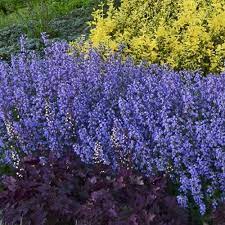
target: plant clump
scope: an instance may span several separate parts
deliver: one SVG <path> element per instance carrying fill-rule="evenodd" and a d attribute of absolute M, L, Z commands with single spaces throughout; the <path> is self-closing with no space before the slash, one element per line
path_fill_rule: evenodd
<path fill-rule="evenodd" d="M 122 0 L 119 8 L 114 6 L 113 1 L 108 1 L 108 10 L 105 12 L 105 6 L 93 12 L 94 20 L 90 23 L 92 27 L 89 40 L 94 47 L 105 46 L 104 54 L 111 50 L 116 52 L 123 44 L 124 57 L 131 55 L 136 61 L 145 60 L 151 63 L 166 64 L 176 69 L 187 69 L 196 70 L 200 69 L 206 73 L 211 72 L 219 72 L 224 71 L 225 55 L 225 0 L 177 0 L 173 1 L 169 0 Z"/>
<path fill-rule="evenodd" d="M 63 42 L 54 42 L 47 47 L 41 57 L 33 52 L 29 53 L 23 46 L 22 53 L 12 58 L 11 62 L 0 62 L 0 143 L 1 163 L 16 165 L 21 157 L 46 149 L 60 156 L 67 149 L 71 149 L 80 157 L 83 162 L 94 164 L 96 160 L 115 169 L 118 168 L 118 162 L 121 157 L 125 159 L 124 164 L 134 168 L 146 175 L 156 175 L 162 172 L 168 175 L 178 187 L 177 198 L 180 204 L 187 207 L 191 201 L 196 205 L 201 214 L 207 214 L 224 198 L 225 190 L 225 175 L 224 171 L 225 153 L 225 74 L 221 72 L 220 76 L 210 75 L 204 78 L 200 72 L 175 71 L 168 68 L 156 65 L 141 64 L 137 65 L 130 60 L 122 63 L 120 54 L 115 54 L 105 60 L 94 49 L 90 50 L 89 55 L 78 52 L 69 55 L 70 46 Z"/>
<path fill-rule="evenodd" d="M 31 156 L 23 158 L 16 172 L 17 176 L 9 176 L 4 178 L 4 191 L 0 193 L 0 207 L 3 212 L 3 222 L 14 225 L 22 223 L 24 225 L 32 224 L 33 225 L 80 224 L 97 225 L 148 225 L 163 224 L 174 225 L 187 224 L 187 214 L 185 210 L 178 207 L 175 197 L 168 195 L 166 191 L 166 178 L 162 176 L 147 178 L 135 172 L 121 167 L 117 173 L 113 172 L 109 167 L 100 164 L 93 166 L 84 165 L 73 153 L 58 157 L 53 154 L 43 157 L 33 157 Z"/>

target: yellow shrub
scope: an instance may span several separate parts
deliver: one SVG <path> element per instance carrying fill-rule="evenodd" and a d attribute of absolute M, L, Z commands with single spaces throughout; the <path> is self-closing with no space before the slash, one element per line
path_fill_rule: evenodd
<path fill-rule="evenodd" d="M 205 72 L 219 72 L 225 69 L 224 63 L 225 59 L 225 0 L 122 0 L 120 8 L 115 8 L 112 0 L 107 2 L 108 8 L 107 12 L 103 14 L 103 8 L 96 10 L 93 14 L 94 19 L 91 23 L 92 28 L 89 38 L 94 47 L 104 46 L 108 49 L 116 51 L 122 43 L 124 47 L 123 51 L 125 55 L 130 54 L 136 60 L 144 59 L 151 63 L 167 64 L 176 69 L 193 69 L 191 70 L 201 69 Z"/>

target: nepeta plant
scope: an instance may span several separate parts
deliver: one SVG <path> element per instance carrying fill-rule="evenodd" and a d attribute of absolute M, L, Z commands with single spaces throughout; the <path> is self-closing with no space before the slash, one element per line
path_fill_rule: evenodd
<path fill-rule="evenodd" d="M 200 72 L 195 72 L 184 71 L 176 72 L 167 68 L 154 65 L 148 66 L 144 63 L 135 66 L 131 60 L 121 63 L 119 54 L 103 60 L 99 54 L 93 50 L 87 55 L 76 52 L 72 55 L 68 54 L 69 48 L 67 44 L 55 42 L 46 49 L 44 56 L 40 58 L 37 54 L 24 52 L 12 58 L 11 63 L 0 62 L 0 107 L 1 129 L 1 149 L 6 158 L 10 162 L 10 156 L 25 155 L 32 151 L 37 152 L 48 149 L 60 155 L 65 149 L 73 149 L 86 163 L 93 163 L 97 161 L 112 165 L 113 169 L 117 169 L 118 160 L 122 158 L 125 164 L 135 168 L 148 175 L 156 174 L 160 171 L 168 173 L 179 186 L 179 193 L 178 200 L 183 205 L 187 205 L 190 198 L 194 199 L 203 215 L 207 210 L 206 206 L 216 206 L 218 200 L 224 198 L 225 172 L 225 73 L 216 76 L 211 74 L 206 77 L 202 77 Z"/>

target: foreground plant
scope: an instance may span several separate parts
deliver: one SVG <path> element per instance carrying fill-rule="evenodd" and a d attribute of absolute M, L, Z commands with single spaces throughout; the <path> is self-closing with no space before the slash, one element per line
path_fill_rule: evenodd
<path fill-rule="evenodd" d="M 103 165 L 92 166 L 84 165 L 76 156 L 68 154 L 59 158 L 52 154 L 47 157 L 27 157 L 22 160 L 17 170 L 17 175 L 14 177 L 10 176 L 5 178 L 3 182 L 5 186 L 4 190 L 0 195 L 0 207 L 3 212 L 3 219 L 6 224 L 19 224 L 21 220 L 23 225 L 42 225 L 46 224 L 53 225 L 60 224 L 119 225 L 138 225 L 169 224 L 174 225 L 187 224 L 187 215 L 185 211 L 179 208 L 174 197 L 169 196 L 166 192 L 166 177 L 158 177 L 146 178 L 138 174 L 133 171 L 122 168 L 115 174 L 110 168 Z"/>
<path fill-rule="evenodd" d="M 213 224 L 220 225 L 224 225 L 225 221 L 225 203 L 221 204 L 213 213 L 212 218 L 213 220 Z"/>
<path fill-rule="evenodd" d="M 2 156 L 1 161 L 5 163 L 12 163 L 16 166 L 21 157 L 28 154 L 37 154 L 45 149 L 60 155 L 67 149 L 73 149 L 75 153 L 81 157 L 82 161 L 92 164 L 96 160 L 110 166 L 115 170 L 118 166 L 118 160 L 123 156 L 136 169 L 146 175 L 156 175 L 162 172 L 168 174 L 178 188 L 177 197 L 180 204 L 187 207 L 191 201 L 198 206 L 198 210 L 203 214 L 207 213 L 223 199 L 225 194 L 225 173 L 224 169 L 225 155 L 225 74 L 223 73 L 219 76 L 210 75 L 203 77 L 198 73 L 184 71 L 176 72 L 167 68 L 154 65 L 148 66 L 143 63 L 136 66 L 130 59 L 122 63 L 119 55 L 114 55 L 106 60 L 102 60 L 101 56 L 92 49 L 88 56 L 75 51 L 74 55 L 68 55 L 69 47 L 66 43 L 60 43 L 56 42 L 47 48 L 44 56 L 40 57 L 33 53 L 28 54 L 24 48 L 24 53 L 12 58 L 11 63 L 0 62 L 0 121 L 1 143 L 0 148 Z"/>

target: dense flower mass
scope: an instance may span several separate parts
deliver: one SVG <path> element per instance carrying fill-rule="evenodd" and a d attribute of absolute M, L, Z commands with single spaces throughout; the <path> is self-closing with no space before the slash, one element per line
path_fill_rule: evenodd
<path fill-rule="evenodd" d="M 162 171 L 169 174 L 175 183 L 179 185 L 179 202 L 185 206 L 192 197 L 203 215 L 207 211 L 207 206 L 212 207 L 225 196 L 225 76 L 224 72 L 219 76 L 211 75 L 204 77 L 197 73 L 186 71 L 176 72 L 170 69 L 154 65 L 148 66 L 144 64 L 134 65 L 131 60 L 121 63 L 120 55 L 114 55 L 106 60 L 102 60 L 101 56 L 91 49 L 88 56 L 76 53 L 68 55 L 68 44 L 55 42 L 45 50 L 45 55 L 41 58 L 34 53 L 26 53 L 26 50 L 18 56 L 13 57 L 10 63 L 0 62 L 0 105 L 1 137 L 0 146 L 4 161 L 11 162 L 21 155 L 27 154 L 32 151 L 41 151 L 46 148 L 60 155 L 65 149 L 72 149 L 87 163 L 101 162 L 112 165 L 113 169 L 117 169 L 118 160 L 122 160 L 127 166 L 131 166 L 148 175 L 155 174 Z"/>

